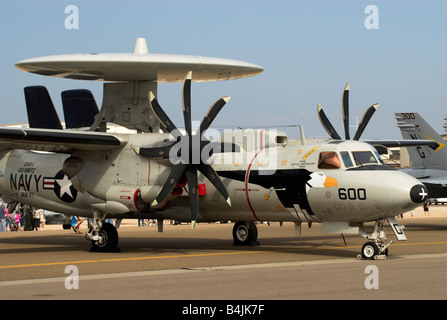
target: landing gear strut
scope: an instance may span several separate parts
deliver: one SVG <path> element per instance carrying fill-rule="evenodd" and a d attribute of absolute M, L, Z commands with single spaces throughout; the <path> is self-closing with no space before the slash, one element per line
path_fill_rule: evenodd
<path fill-rule="evenodd" d="M 117 247 L 118 243 L 118 234 L 116 228 L 112 224 L 104 222 L 106 213 L 96 209 L 93 209 L 93 226 L 89 230 L 85 237 L 86 239 L 91 241 L 92 245 L 91 252 L 120 252 L 120 249 Z"/>
<path fill-rule="evenodd" d="M 392 241 L 386 244 L 386 234 L 384 230 L 384 224 L 387 219 L 383 219 L 376 220 L 376 222 L 373 231 L 369 235 L 363 228 L 360 231 L 361 236 L 371 241 L 366 242 L 362 247 L 361 253 L 356 257 L 360 260 L 361 259 L 371 260 L 386 259 L 388 252 L 388 247 L 394 242 Z"/>
<path fill-rule="evenodd" d="M 240 246 L 259 246 L 259 242 L 257 240 L 258 233 L 256 225 L 254 222 L 242 222 L 240 221 L 234 224 L 233 231 L 233 238 L 234 240 L 233 245 Z"/>

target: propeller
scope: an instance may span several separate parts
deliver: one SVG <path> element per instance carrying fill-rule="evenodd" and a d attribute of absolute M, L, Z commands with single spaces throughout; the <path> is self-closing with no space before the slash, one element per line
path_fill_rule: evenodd
<path fill-rule="evenodd" d="M 198 184 L 197 175 L 199 170 L 216 188 L 230 206 L 232 205 L 226 188 L 215 171 L 208 162 L 209 157 L 215 152 L 237 151 L 239 147 L 234 144 L 211 142 L 203 137 L 204 132 L 207 130 L 219 112 L 229 100 L 229 96 L 218 99 L 210 108 L 201 123 L 198 131 L 192 135 L 191 108 L 191 86 L 192 72 L 188 72 L 184 82 L 182 99 L 183 101 L 183 112 L 186 135 L 181 133 L 163 110 L 152 92 L 149 93 L 149 97 L 150 105 L 156 117 L 167 132 L 171 133 L 177 141 L 166 146 L 159 147 L 139 148 L 134 149 L 142 157 L 153 159 L 164 159 L 169 158 L 173 166 L 165 183 L 156 198 L 151 205 L 156 206 L 164 200 L 183 176 L 185 177 L 188 185 L 191 210 L 191 216 L 192 226 L 194 229 L 197 218 L 198 206 Z"/>
<path fill-rule="evenodd" d="M 347 83 L 344 88 L 342 100 L 342 109 L 345 137 L 346 140 L 350 140 L 349 127 L 349 83 Z M 361 136 L 372 116 L 379 106 L 380 104 L 376 103 L 367 108 L 364 114 L 355 134 L 353 140 L 359 140 Z M 336 131 L 327 117 L 322 108 L 318 103 L 317 108 L 318 115 L 321 123 L 332 139 L 337 140 L 343 140 Z"/>

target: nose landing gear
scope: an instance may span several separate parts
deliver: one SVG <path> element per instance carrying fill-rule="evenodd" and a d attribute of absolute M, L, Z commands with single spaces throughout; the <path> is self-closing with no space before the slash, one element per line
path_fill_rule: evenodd
<path fill-rule="evenodd" d="M 384 242 L 373 242 L 369 241 L 371 242 L 367 242 L 362 246 L 361 255 L 360 253 L 357 257 L 358 260 L 366 259 L 364 260 L 374 260 L 385 259 L 388 255 L 388 247 L 394 242 L 392 241 L 385 245 Z"/>
<path fill-rule="evenodd" d="M 389 222 L 395 234 L 399 240 L 407 240 L 402 228 L 397 221 L 395 217 L 389 217 L 376 220 L 374 228 L 372 232 L 370 233 L 367 232 L 367 228 L 361 228 L 360 231 L 361 236 L 369 240 L 362 246 L 361 253 L 356 258 L 360 260 L 362 259 L 371 260 L 386 259 L 388 255 L 388 247 L 394 242 L 392 241 L 386 243 L 386 234 L 384 230 L 384 225 L 387 220 Z"/>

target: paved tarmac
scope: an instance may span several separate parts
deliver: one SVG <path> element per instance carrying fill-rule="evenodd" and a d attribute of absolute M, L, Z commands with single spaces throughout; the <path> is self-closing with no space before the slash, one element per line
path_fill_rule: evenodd
<path fill-rule="evenodd" d="M 314 224 L 311 229 L 304 229 L 301 237 L 295 237 L 293 224 L 285 224 L 281 227 L 276 223 L 258 225 L 260 247 L 236 247 L 232 245 L 232 224 L 199 224 L 192 231 L 190 225 L 166 226 L 163 233 L 158 233 L 156 227 L 137 227 L 137 221 L 126 220 L 119 230 L 121 253 L 89 253 L 90 245 L 83 235 L 74 234 L 72 230 L 62 230 L 62 226 L 46 226 L 45 231 L 29 232 L 5 232 L 0 234 L 0 299 L 121 299 L 194 300 L 198 299 L 229 300 L 367 299 L 447 299 L 447 206 L 431 206 L 431 217 L 424 217 L 422 210 L 418 209 L 413 219 L 408 212 L 400 222 L 406 226 L 405 232 L 409 241 L 397 242 L 390 228 L 386 230 L 389 240 L 395 240 L 389 251 L 389 259 L 374 261 L 360 261 L 355 258 L 365 240 L 355 235 L 345 236 L 346 246 L 341 236 L 321 234 L 320 224 Z"/>

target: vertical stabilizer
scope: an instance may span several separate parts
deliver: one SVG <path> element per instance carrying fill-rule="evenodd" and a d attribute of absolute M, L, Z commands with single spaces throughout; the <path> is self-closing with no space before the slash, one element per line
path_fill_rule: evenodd
<path fill-rule="evenodd" d="M 29 125 L 30 128 L 53 129 L 62 129 L 62 126 L 50 96 L 45 86 L 30 86 L 24 88 L 25 97 L 27 110 Z"/>
<path fill-rule="evenodd" d="M 89 128 L 93 123 L 95 119 L 95 115 L 99 113 L 98 107 L 91 91 L 84 89 L 78 89 L 74 90 L 68 90 L 61 93 L 63 105 L 66 128 L 69 129 Z"/>
<path fill-rule="evenodd" d="M 417 113 L 394 113 L 403 138 L 416 140 L 421 139 L 429 139 L 437 142 L 437 144 L 433 146 L 429 146 L 407 147 L 414 168 L 437 169 L 447 169 L 447 151 L 446 142 L 422 117 Z"/>

